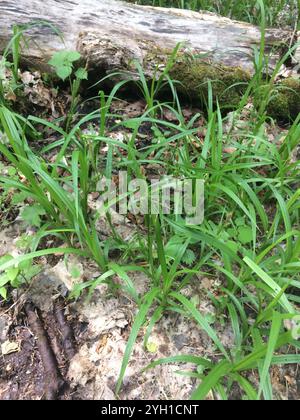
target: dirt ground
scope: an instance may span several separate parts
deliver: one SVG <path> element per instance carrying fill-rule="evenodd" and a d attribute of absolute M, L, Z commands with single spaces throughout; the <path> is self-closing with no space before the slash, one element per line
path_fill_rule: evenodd
<path fill-rule="evenodd" d="M 105 285 L 98 286 L 91 298 L 84 294 L 77 300 L 68 300 L 68 293 L 76 283 L 99 277 L 98 268 L 87 261 L 69 258 L 67 263 L 60 255 L 37 261 L 43 268 L 28 288 L 12 291 L 8 301 L 0 303 L 0 400 L 39 400 L 46 397 L 49 371 L 45 367 L 45 355 L 41 349 L 41 340 L 45 341 L 50 351 L 51 366 L 59 380 L 59 399 L 128 399 L 157 400 L 176 399 L 181 400 L 188 399 L 196 385 L 196 379 L 178 374 L 177 371 L 193 371 L 193 365 L 165 365 L 142 371 L 149 363 L 160 358 L 184 354 L 195 355 L 218 360 L 213 344 L 207 335 L 191 319 L 169 312 L 157 323 L 145 348 L 143 341 L 145 331 L 140 332 L 124 379 L 124 383 L 119 396 L 114 394 L 126 345 L 137 310 L 137 305 L 122 293 L 113 292 Z M 214 309 L 203 290 L 217 292 L 221 284 L 213 283 L 207 278 L 196 279 L 181 292 L 193 299 L 201 313 L 209 319 L 225 347 L 231 350 L 234 345 L 234 336 L 229 322 L 224 314 L 222 324 L 215 321 Z M 294 366 L 272 368 L 272 383 L 276 400 L 300 400 L 300 370 Z M 8 227 L 0 230 L 0 256 L 8 254 L 16 256 L 21 252 L 16 245 L 23 235 L 35 235 L 34 231 L 26 230 L 17 217 L 18 212 L 7 215 Z M 58 112 L 58 101 L 44 95 L 39 76 L 25 73 L 23 82 L 35 86 L 29 92 L 31 102 L 40 106 L 41 97 L 47 98 L 46 110 L 51 109 L 55 117 Z M 145 110 L 145 103 L 137 101 L 126 105 L 115 103 L 114 113 L 118 113 L 119 108 L 131 118 L 139 115 Z M 115 220 L 116 228 L 123 239 L 129 239 L 136 228 L 129 220 Z M 130 277 L 141 296 L 148 291 L 148 279 L 140 273 L 131 273 Z M 140 133 L 140 146 L 144 147 L 151 138 L 149 127 L 143 126 Z M 38 336 L 28 314 L 28 301 L 33 307 L 31 315 L 41 327 L 43 334 Z M 107 224 L 101 220 L 96 228 L 105 236 L 111 235 Z M 259 382 L 258 375 L 254 372 L 249 374 L 248 379 L 256 386 Z M 242 399 L 238 386 L 232 393 L 231 399 Z M 189 120 L 198 110 L 185 109 L 184 114 Z M 69 270 L 75 265 L 79 273 L 75 281 Z M 171 122 L 174 115 L 166 111 L 165 118 Z M 205 132 L 199 121 L 199 135 L 205 137 Z M 122 141 L 123 133 L 112 133 L 118 139 Z M 243 119 L 234 123 L 237 128 L 244 123 Z M 230 119 L 225 130 L 232 130 Z M 116 276 L 113 280 L 118 284 L 122 280 Z M 219 398 L 211 393 L 208 398 Z M 245 121 L 249 110 L 245 109 Z M 276 135 L 270 131 L 270 139 Z M 238 131 L 231 134 L 238 137 Z"/>
<path fill-rule="evenodd" d="M 136 304 L 121 293 L 112 294 L 106 285 L 100 285 L 90 299 L 85 294 L 78 301 L 68 301 L 66 297 L 73 280 L 63 259 L 58 259 L 55 265 L 46 265 L 26 292 L 14 292 L 10 301 L 0 306 L 0 342 L 2 353 L 0 357 L 0 400 L 39 400 L 44 398 L 47 380 L 37 338 L 32 330 L 24 304 L 29 301 L 33 304 L 55 356 L 56 369 L 63 380 L 58 399 L 80 400 L 85 399 L 116 399 L 115 388 L 133 319 L 137 311 Z M 156 326 L 149 340 L 147 348 L 143 345 L 144 330 L 140 333 L 128 366 L 119 398 L 132 400 L 139 399 L 145 400 L 188 399 L 196 384 L 195 379 L 177 374 L 176 371 L 193 371 L 193 365 L 165 365 L 141 372 L 149 363 L 160 358 L 182 354 L 190 354 L 209 358 L 216 354 L 213 344 L 207 335 L 196 326 L 193 321 L 178 314 L 167 313 Z M 293 366 L 277 367 L 272 370 L 272 380 L 276 398 L 283 400 L 297 400 L 300 396 L 300 372 Z M 212 291 L 219 286 L 211 283 L 209 279 L 202 279 L 201 286 L 199 281 L 195 281 L 183 290 L 184 295 L 195 298 L 199 311 L 214 320 L 214 308 L 204 298 L 203 287 L 208 288 Z M 15 225 L 2 232 L 0 238 L 1 251 L 13 252 L 16 236 L 22 232 Z M 232 348 L 234 344 L 234 335 L 225 317 L 222 325 L 214 324 L 225 347 Z M 80 268 L 82 278 L 99 276 L 96 267 L 81 260 L 71 261 Z M 131 273 L 131 277 L 139 293 L 146 293 L 148 286 L 148 279 L 140 273 Z M 61 325 L 57 316 L 57 305 L 61 306 L 65 325 Z M 232 400 L 241 398 L 238 387 L 231 393 Z M 63 329 L 67 325 L 70 332 L 67 345 Z M 256 385 L 259 380 L 254 372 L 248 378 Z"/>

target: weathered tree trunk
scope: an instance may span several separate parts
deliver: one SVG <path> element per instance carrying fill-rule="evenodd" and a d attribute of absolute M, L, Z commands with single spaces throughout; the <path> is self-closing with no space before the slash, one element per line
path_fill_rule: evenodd
<path fill-rule="evenodd" d="M 11 37 L 13 24 L 20 25 L 36 21 L 46 21 L 57 27 L 63 33 L 65 46 L 51 27 L 44 24 L 35 27 L 30 31 L 31 41 L 28 48 L 23 48 L 23 56 L 40 64 L 46 63 L 53 52 L 65 48 L 72 50 L 77 49 L 89 63 L 90 67 L 104 70 L 131 69 L 133 59 L 139 60 L 147 72 L 152 69 L 157 57 L 158 64 L 164 54 L 174 48 L 178 42 L 184 42 L 186 52 L 199 55 L 205 54 L 207 60 L 250 71 L 253 69 L 253 46 L 259 47 L 261 38 L 260 29 L 248 24 L 234 21 L 211 14 L 193 12 L 186 10 L 168 9 L 139 6 L 115 0 L 0 0 L 0 53 Z M 274 65 L 285 46 L 294 42 L 292 31 L 285 31 L 277 29 L 268 29 L 266 36 L 266 49 L 270 54 L 270 65 Z"/>
<path fill-rule="evenodd" d="M 223 92 L 228 93 L 228 87 L 235 85 L 234 90 L 229 92 L 231 103 L 239 97 L 241 84 L 248 81 L 254 69 L 253 62 L 253 47 L 260 48 L 261 32 L 259 28 L 249 24 L 235 21 L 212 14 L 193 12 L 187 10 L 169 9 L 140 6 L 116 0 L 0 0 L 0 54 L 12 37 L 12 28 L 14 24 L 21 25 L 34 22 L 41 23 L 32 27 L 28 32 L 29 41 L 22 51 L 22 58 L 33 67 L 49 71 L 47 63 L 52 54 L 60 49 L 78 50 L 87 64 L 88 68 L 101 77 L 109 72 L 122 70 L 131 73 L 135 71 L 135 60 L 139 61 L 147 77 L 151 77 L 155 69 L 164 67 L 171 52 L 179 42 L 183 43 L 180 52 L 178 61 L 172 70 L 171 76 L 184 84 L 189 95 L 199 97 L 199 87 L 206 83 L 207 90 L 207 80 L 218 80 L 213 89 L 224 98 Z M 272 69 L 287 49 L 297 41 L 293 30 L 267 29 L 265 41 L 265 51 L 269 56 L 269 67 Z M 64 39 L 63 43 L 51 24 L 60 29 Z"/>

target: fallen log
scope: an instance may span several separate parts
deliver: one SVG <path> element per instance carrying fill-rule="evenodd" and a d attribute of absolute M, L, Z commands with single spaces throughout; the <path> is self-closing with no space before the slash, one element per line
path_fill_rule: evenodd
<path fill-rule="evenodd" d="M 49 22 L 62 32 L 65 44 L 50 27 L 42 24 L 33 28 L 31 32 L 31 43 L 23 51 L 24 57 L 46 64 L 53 52 L 62 49 L 79 50 L 88 61 L 91 67 L 97 67 L 103 70 L 130 69 L 133 59 L 139 60 L 146 70 L 148 66 L 153 67 L 154 55 L 172 50 L 178 42 L 183 42 L 187 53 L 206 56 L 210 60 L 216 63 L 253 71 L 253 46 L 260 47 L 261 33 L 259 28 L 246 23 L 234 21 L 209 13 L 193 12 L 186 10 L 158 8 L 130 4 L 115 0 L 21 0 L 1 0 L 0 5 L 0 51 L 4 49 L 12 35 L 13 24 L 22 25 L 32 22 Z M 280 29 L 268 29 L 266 33 L 266 51 L 269 55 L 270 67 L 275 65 L 285 46 L 290 46 L 294 41 L 294 32 Z"/>
<path fill-rule="evenodd" d="M 199 96 L 199 87 L 209 80 L 218 80 L 221 94 L 230 86 L 236 86 L 229 95 L 233 103 L 235 96 L 239 97 L 242 84 L 248 81 L 254 71 L 253 58 L 253 47 L 259 49 L 261 41 L 261 33 L 260 28 L 246 23 L 234 21 L 210 13 L 194 12 L 186 10 L 158 8 L 147 6 L 140 6 L 115 0 L 0 0 L 0 54 L 4 49 L 12 35 L 12 24 L 23 25 L 31 22 L 40 23 L 28 31 L 29 41 L 22 51 L 22 56 L 29 66 L 51 72 L 48 62 L 54 52 L 65 49 L 79 51 L 89 70 L 100 77 L 110 72 L 125 71 L 131 74 L 135 74 L 135 61 L 139 62 L 148 78 L 152 77 L 156 69 L 164 67 L 172 51 L 178 43 L 182 43 L 179 58 L 170 75 L 184 84 L 190 96 Z M 269 71 L 273 69 L 280 58 L 296 40 L 295 32 L 276 28 L 266 29 L 265 44 L 265 52 L 268 56 Z M 53 26 L 60 30 L 65 42 L 58 35 Z"/>

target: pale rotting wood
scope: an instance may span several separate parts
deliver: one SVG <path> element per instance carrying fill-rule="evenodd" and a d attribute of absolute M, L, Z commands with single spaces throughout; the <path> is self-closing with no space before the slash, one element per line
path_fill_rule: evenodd
<path fill-rule="evenodd" d="M 22 49 L 22 58 L 26 66 L 48 72 L 53 71 L 47 63 L 54 52 L 65 49 L 80 51 L 84 63 L 97 81 L 109 73 L 122 72 L 121 79 L 127 73 L 131 79 L 136 74 L 135 61 L 140 63 L 147 79 L 151 79 L 157 67 L 163 68 L 176 45 L 182 43 L 177 61 L 170 75 L 183 86 L 182 93 L 197 101 L 207 94 L 207 81 L 212 80 L 215 95 L 221 104 L 228 108 L 236 105 L 254 71 L 253 60 L 253 47 L 259 48 L 261 40 L 260 28 L 247 23 L 235 21 L 211 13 L 193 12 L 188 10 L 170 9 L 136 5 L 116 0 L 46 0 L 42 2 L 38 0 L 5 0 L 0 3 L 0 54 L 12 37 L 12 24 L 23 25 L 32 21 L 41 23 L 28 31 L 28 45 Z M 297 42 L 294 29 L 286 30 L 272 28 L 266 30 L 265 51 L 268 56 L 269 73 L 271 72 L 290 46 Z M 290 108 L 298 100 L 298 96 L 291 100 L 287 98 L 284 112 L 287 118 L 298 111 Z M 63 35 L 64 43 L 50 25 L 45 22 L 57 27 Z M 295 50 L 294 61 L 298 58 Z M 275 112 L 271 116 L 277 117 Z"/>
<path fill-rule="evenodd" d="M 29 47 L 23 49 L 23 56 L 36 65 L 44 66 L 53 52 L 62 49 L 78 49 L 93 68 L 97 67 L 101 70 L 127 70 L 133 58 L 144 64 L 147 55 L 154 49 L 171 50 L 180 42 L 184 43 L 186 51 L 190 53 L 207 55 L 207 59 L 215 63 L 236 67 L 252 72 L 253 68 L 253 46 L 259 47 L 261 36 L 259 28 L 246 23 L 235 21 L 209 13 L 201 13 L 184 10 L 157 8 L 130 4 L 116 0 L 56 0 L 25 0 L 21 2 L 14 0 L 8 0 L 0 2 L 0 52 L 11 38 L 13 24 L 21 25 L 34 21 L 39 22 L 44 21 L 56 26 L 64 35 L 64 44 L 50 27 L 45 25 L 36 26 L 31 32 L 31 41 Z M 273 28 L 266 31 L 266 50 L 270 55 L 270 67 L 274 66 L 286 45 L 289 45 L 294 35 L 292 31 Z"/>

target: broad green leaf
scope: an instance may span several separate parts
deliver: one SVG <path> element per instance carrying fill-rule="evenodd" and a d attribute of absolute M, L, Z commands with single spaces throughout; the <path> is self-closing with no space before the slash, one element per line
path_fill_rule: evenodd
<path fill-rule="evenodd" d="M 6 288 L 2 287 L 0 287 L 0 295 L 5 301 L 7 298 L 7 292 Z"/>
<path fill-rule="evenodd" d="M 71 76 L 72 72 L 72 66 L 70 65 L 64 65 L 66 66 L 61 66 L 56 68 L 57 75 L 64 81 L 70 76 Z"/>
<path fill-rule="evenodd" d="M 88 74 L 87 70 L 83 68 L 79 68 L 76 72 L 75 74 L 76 78 L 78 78 L 80 80 L 87 80 L 88 78 Z"/>
<path fill-rule="evenodd" d="M 6 271 L 6 274 L 9 280 L 12 282 L 16 279 L 19 273 L 19 269 L 17 268 L 11 268 Z"/>
<path fill-rule="evenodd" d="M 65 60 L 72 63 L 77 61 L 81 58 L 81 54 L 79 52 L 75 51 L 68 51 L 67 53 L 66 51 L 66 56 Z"/>
<path fill-rule="evenodd" d="M 252 232 L 252 228 L 249 226 L 240 226 L 238 230 L 238 240 L 243 244 L 247 244 L 251 242 L 252 242 L 253 238 Z"/>
<path fill-rule="evenodd" d="M 72 74 L 73 68 L 73 63 L 79 60 L 81 56 L 77 51 L 59 51 L 54 54 L 52 58 L 49 62 L 50 65 L 54 67 L 57 74 L 63 81 L 68 78 Z M 79 76 L 84 76 L 84 75 L 81 71 L 81 75 L 79 72 Z"/>
<path fill-rule="evenodd" d="M 182 258 L 183 263 L 189 265 L 189 266 L 193 264 L 196 260 L 196 256 L 194 251 L 190 249 L 187 249 Z"/>
<path fill-rule="evenodd" d="M 23 203 L 28 197 L 28 193 L 22 192 L 14 194 L 11 201 L 12 205 L 17 205 Z"/>
<path fill-rule="evenodd" d="M 41 216 L 45 215 L 45 213 L 46 213 L 44 208 L 37 204 L 33 205 L 29 205 L 23 209 L 20 216 L 22 220 L 26 222 L 29 226 L 33 226 L 40 227 L 41 225 Z"/>
<path fill-rule="evenodd" d="M 10 280 L 6 274 L 7 273 L 3 274 L 0 277 L 0 287 L 2 287 L 9 283 L 10 281 Z"/>
<path fill-rule="evenodd" d="M 52 59 L 48 62 L 51 66 L 55 67 L 59 67 L 70 64 L 79 60 L 81 57 L 80 53 L 76 51 L 59 51 L 54 53 Z"/>

